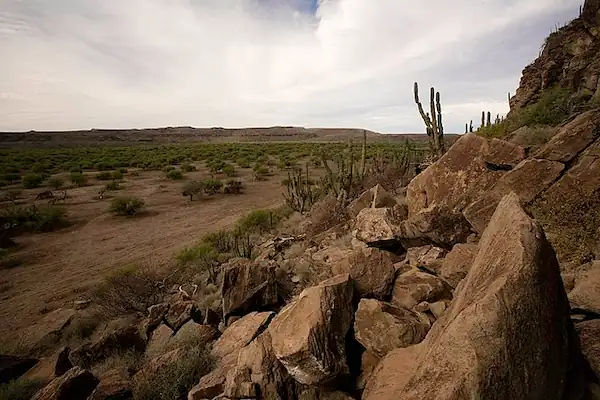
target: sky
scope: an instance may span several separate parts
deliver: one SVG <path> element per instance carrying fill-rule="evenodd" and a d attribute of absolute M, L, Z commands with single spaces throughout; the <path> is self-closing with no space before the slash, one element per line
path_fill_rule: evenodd
<path fill-rule="evenodd" d="M 477 127 L 482 110 L 503 114 L 508 111 L 507 92 L 515 93 L 523 68 L 537 57 L 543 40 L 552 30 L 577 16 L 581 0 L 140 0 L 0 0 L 0 131 L 59 130 L 102 128 L 141 128 L 171 126 L 215 127 L 288 126 L 362 128 L 384 133 L 425 132 L 413 98 L 413 83 L 419 82 L 422 102 L 427 103 L 430 85 L 441 93 L 445 132 L 464 132 L 464 123 L 472 119 Z"/>

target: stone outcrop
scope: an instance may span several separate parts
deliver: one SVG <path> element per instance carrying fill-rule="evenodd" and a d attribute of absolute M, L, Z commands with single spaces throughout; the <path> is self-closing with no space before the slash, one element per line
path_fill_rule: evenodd
<path fill-rule="evenodd" d="M 252 262 L 248 260 L 233 260 L 228 263 L 223 272 L 223 280 L 221 288 L 221 293 L 223 300 L 223 314 L 226 318 L 231 315 L 242 315 L 251 311 L 259 311 L 278 302 L 277 284 L 275 274 L 276 264 L 269 262 Z"/>
<path fill-rule="evenodd" d="M 421 313 L 398 307 L 372 299 L 362 299 L 355 314 L 354 331 L 356 340 L 365 347 L 367 351 L 372 353 L 379 357 L 383 357 L 390 351 L 396 348 L 407 347 L 421 342 L 425 337 L 431 326 L 428 317 Z"/>
<path fill-rule="evenodd" d="M 351 202 L 347 207 L 347 211 L 350 216 L 354 218 L 360 213 L 360 211 L 366 208 L 377 208 L 392 207 L 397 204 L 395 200 L 381 185 L 377 184 L 377 185 L 361 194 L 358 198 Z"/>
<path fill-rule="evenodd" d="M 285 367 L 290 375 L 303 384 L 312 385 L 325 383 L 342 374 L 348 373 L 348 367 L 346 363 L 345 342 L 346 335 L 351 326 L 353 311 L 352 305 L 353 291 L 353 283 L 348 274 L 337 276 L 325 281 L 318 285 L 304 290 L 300 295 L 297 300 L 286 307 L 274 318 L 269 328 L 272 339 L 272 345 L 276 356 Z"/>
<path fill-rule="evenodd" d="M 114 400 L 129 399 L 133 397 L 132 388 L 132 383 L 126 371 L 119 369 L 113 369 L 104 373 L 99 376 L 99 383 L 94 390 L 88 399 L 89 400 Z"/>
<path fill-rule="evenodd" d="M 470 269 L 478 249 L 477 244 L 456 244 L 443 260 L 439 274 L 442 278 L 454 288 L 456 288 L 461 280 L 465 278 Z"/>
<path fill-rule="evenodd" d="M 164 318 L 165 323 L 175 332 L 181 328 L 185 324 L 195 316 L 199 312 L 197 309 L 195 304 L 191 301 L 179 301 L 170 305 L 169 309 Z"/>
<path fill-rule="evenodd" d="M 377 367 L 368 383 L 364 396 L 366 400 L 397 398 L 412 399 L 497 398 L 561 399 L 567 388 L 576 351 L 567 299 L 562 284 L 557 260 L 540 227 L 523 212 L 516 195 L 510 194 L 501 201 L 479 244 L 479 252 L 449 309 L 433 327 L 424 342 L 416 346 L 391 351 Z"/>
<path fill-rule="evenodd" d="M 594 320 L 586 321 L 576 324 L 575 328 L 579 336 L 581 350 L 585 358 L 588 362 L 591 368 L 598 378 L 600 375 L 600 322 L 599 318 Z"/>
<path fill-rule="evenodd" d="M 364 208 L 358 215 L 355 222 L 356 238 L 363 242 L 374 246 L 381 245 L 385 245 L 396 242 L 396 227 L 402 220 L 402 216 L 396 215 L 393 208 Z"/>
<path fill-rule="evenodd" d="M 452 300 L 452 288 L 443 280 L 435 276 L 416 269 L 412 269 L 396 278 L 393 289 L 392 296 L 392 303 L 397 306 L 407 309 L 412 309 L 420 303 L 424 302 L 433 303 L 443 299 Z"/>
<path fill-rule="evenodd" d="M 77 313 L 74 309 L 59 308 L 45 315 L 39 322 L 27 329 L 23 336 L 23 344 L 35 351 L 42 351 L 53 347 L 58 343 L 65 328 L 71 323 Z"/>
<path fill-rule="evenodd" d="M 30 400 L 86 400 L 99 383 L 98 379 L 89 371 L 78 367 L 74 367 L 62 376 L 56 378 L 34 395 Z"/>

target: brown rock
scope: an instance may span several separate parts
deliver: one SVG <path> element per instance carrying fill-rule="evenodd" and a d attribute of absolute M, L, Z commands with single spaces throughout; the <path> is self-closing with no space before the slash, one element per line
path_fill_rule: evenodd
<path fill-rule="evenodd" d="M 449 305 L 449 301 L 445 300 L 447 301 L 441 301 L 429 304 L 429 310 L 437 320 L 438 319 L 443 315 L 444 311 L 445 312 Z"/>
<path fill-rule="evenodd" d="M 343 392 L 339 391 L 330 391 L 326 389 L 312 386 L 308 386 L 301 389 L 298 396 L 298 400 L 353 400 L 353 398 L 347 394 Z"/>
<path fill-rule="evenodd" d="M 56 360 L 54 368 L 54 377 L 58 377 L 63 375 L 73 367 L 73 365 L 70 360 L 69 356 L 71 349 L 68 347 L 64 347 L 59 349 L 56 355 Z"/>
<path fill-rule="evenodd" d="M 219 359 L 238 351 L 249 343 L 268 326 L 275 313 L 271 312 L 253 312 L 238 320 L 226 329 L 223 334 L 214 344 L 211 353 L 215 358 Z"/>
<path fill-rule="evenodd" d="M 152 306 L 148 308 L 148 317 L 143 321 L 142 326 L 142 334 L 145 335 L 145 338 L 148 339 L 152 331 L 161 324 L 169 309 L 169 303 L 161 303 Z"/>
<path fill-rule="evenodd" d="M 162 354 L 169 343 L 173 335 L 173 330 L 165 324 L 160 324 L 151 334 L 145 352 L 146 357 L 153 358 Z"/>
<path fill-rule="evenodd" d="M 363 248 L 365 249 L 354 250 L 350 256 L 347 263 L 340 263 L 332 267 L 333 273 L 337 275 L 341 274 L 348 273 L 354 282 L 356 293 L 361 297 L 373 297 L 384 300 L 390 296 L 395 275 L 394 265 L 390 253 L 374 248 Z"/>
<path fill-rule="evenodd" d="M 86 400 L 93 391 L 100 381 L 90 372 L 79 367 L 74 367 L 62 376 L 56 378 L 34 395 L 30 400 Z"/>
<path fill-rule="evenodd" d="M 578 115 L 575 119 L 564 126 L 558 132 L 535 156 L 537 158 L 542 158 L 554 161 L 565 163 L 572 161 L 580 152 L 586 148 L 600 136 L 600 115 L 595 109 Z"/>
<path fill-rule="evenodd" d="M 209 325 L 217 328 L 222 319 L 220 314 L 210 308 L 206 308 L 204 311 L 204 320 L 203 324 L 205 325 Z"/>
<path fill-rule="evenodd" d="M 224 392 L 228 372 L 236 366 L 239 348 L 238 351 L 227 355 L 219 360 L 217 366 L 213 371 L 206 375 L 202 376 L 198 384 L 192 388 L 188 394 L 188 400 L 199 400 L 215 398 Z"/>
<path fill-rule="evenodd" d="M 406 248 L 424 246 L 433 243 L 443 246 L 452 246 L 458 243 L 466 242 L 468 237 L 472 234 L 472 230 L 471 226 L 462 213 L 454 212 L 446 207 L 433 206 L 413 215 L 399 225 L 396 231 L 396 239 Z"/>
<path fill-rule="evenodd" d="M 522 211 L 517 195 L 511 194 L 502 200 L 480 242 L 480 249 L 473 265 L 450 307 L 433 327 L 425 340 L 419 345 L 390 352 L 377 367 L 367 385 L 363 398 L 367 400 L 399 398 L 404 400 L 419 399 L 495 398 L 500 399 L 562 399 L 567 385 L 567 374 L 575 356 L 572 327 L 569 320 L 569 308 L 561 280 L 556 257 L 539 226 Z"/>
<path fill-rule="evenodd" d="M 364 192 L 356 199 L 349 204 L 347 208 L 349 215 L 353 218 L 357 216 L 362 209 L 369 208 L 375 208 L 392 207 L 397 204 L 394 199 L 381 185 L 377 184 L 376 186 Z"/>
<path fill-rule="evenodd" d="M 345 359 L 345 336 L 351 325 L 353 313 L 352 305 L 353 291 L 353 283 L 348 274 L 337 276 L 325 281 L 318 285 L 304 290 L 295 302 L 284 308 L 274 319 L 269 328 L 272 339 L 273 348 L 277 357 L 291 375 L 300 383 L 309 385 L 324 383 L 348 371 Z"/>
<path fill-rule="evenodd" d="M 177 347 L 190 347 L 187 345 L 199 346 L 203 346 L 217 339 L 219 335 L 218 330 L 213 326 L 198 324 L 193 321 L 188 321 L 170 340 L 170 345 Z"/>
<path fill-rule="evenodd" d="M 426 315 L 421 313 L 397 307 L 387 303 L 383 303 L 373 299 L 362 299 L 355 315 L 354 330 L 356 340 L 360 343 L 370 352 L 382 357 L 395 348 L 406 347 L 419 343 L 424 339 L 431 326 Z"/>
<path fill-rule="evenodd" d="M 356 386 L 359 391 L 364 389 L 372 373 L 378 364 L 382 360 L 377 355 L 369 351 L 364 351 L 361 357 L 361 367 L 360 374 L 357 380 Z"/>
<path fill-rule="evenodd" d="M 477 244 L 456 244 L 443 260 L 439 275 L 455 289 L 458 285 L 458 284 L 469 272 L 478 248 Z"/>
<path fill-rule="evenodd" d="M 252 262 L 248 260 L 231 260 L 225 268 L 223 274 L 223 282 L 221 288 L 221 293 L 223 300 L 223 314 L 225 318 L 235 314 L 242 315 L 248 312 L 263 310 L 267 307 L 278 303 L 278 296 L 275 272 L 276 264 L 272 262 Z"/>
<path fill-rule="evenodd" d="M 412 309 L 420 303 L 424 301 L 431 303 L 445 299 L 452 300 L 452 291 L 450 286 L 441 279 L 433 275 L 413 269 L 397 277 L 394 286 L 392 294 L 392 303 L 399 307 L 407 309 Z"/>
<path fill-rule="evenodd" d="M 196 307 L 194 303 L 190 301 L 179 301 L 171 305 L 164 319 L 167 325 L 175 332 L 191 319 L 192 319 L 192 315 L 196 313 Z"/>
<path fill-rule="evenodd" d="M 412 180 L 407 189 L 407 200 L 409 216 L 413 216 L 425 209 L 435 205 L 444 206 L 453 211 L 459 212 L 491 188 L 495 183 L 505 172 L 495 169 L 492 165 L 515 165 L 525 158 L 524 150 L 519 146 L 511 143 L 496 139 L 489 141 L 475 134 L 467 134 L 460 137 L 441 158 Z"/>
<path fill-rule="evenodd" d="M 570 292 L 568 296 L 571 307 L 576 308 L 580 308 L 600 313 L 600 261 L 592 263 L 593 267 L 586 271 L 580 273 L 576 275 L 574 288 Z"/>
<path fill-rule="evenodd" d="M 498 204 L 503 197 L 511 192 L 515 192 L 524 204 L 534 200 L 536 196 L 549 187 L 560 175 L 565 167 L 562 163 L 545 160 L 529 159 L 521 162 L 512 170 L 508 172 L 500 178 L 492 188 L 464 209 L 463 213 L 468 221 L 475 229 L 478 233 L 482 233 L 487 226 Z"/>
<path fill-rule="evenodd" d="M 440 260 L 444 258 L 447 252 L 446 250 L 441 248 L 430 245 L 409 248 L 406 255 L 406 259 L 411 267 L 417 267 L 422 266 L 429 269 Z"/>
<path fill-rule="evenodd" d="M 368 244 L 375 244 L 395 241 L 396 225 L 402 220 L 400 216 L 394 214 L 394 209 L 390 208 L 366 208 L 361 210 L 356 219 L 356 238 Z"/>
<path fill-rule="evenodd" d="M 31 348 L 35 351 L 42 351 L 55 345 L 60 340 L 63 330 L 71 323 L 77 312 L 71 309 L 60 308 L 45 315 L 40 322 L 33 325 L 26 330 L 23 336 L 23 341 L 26 346 Z"/>
<path fill-rule="evenodd" d="M 87 400 L 121 400 L 130 399 L 133 397 L 132 390 L 132 383 L 126 371 L 119 369 L 114 369 L 101 374 L 99 378 L 100 382 Z"/>
<path fill-rule="evenodd" d="M 596 320 L 585 321 L 575 325 L 575 328 L 579 336 L 580 341 L 581 351 L 592 369 L 597 376 L 600 376 L 600 320 L 596 319 Z"/>
<path fill-rule="evenodd" d="M 228 371 L 224 394 L 227 398 L 234 399 L 245 399 L 258 397 L 258 391 L 255 383 L 253 383 L 251 379 L 250 370 L 246 368 L 239 367 Z"/>

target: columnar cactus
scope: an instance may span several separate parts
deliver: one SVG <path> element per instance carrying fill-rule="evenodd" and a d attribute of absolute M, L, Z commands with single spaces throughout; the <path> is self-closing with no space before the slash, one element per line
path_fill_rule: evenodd
<path fill-rule="evenodd" d="M 421 116 L 426 126 L 426 132 L 429 138 L 430 145 L 433 152 L 438 157 L 444 154 L 445 150 L 444 137 L 443 138 L 444 133 L 440 95 L 433 87 L 430 90 L 430 113 L 425 113 L 425 112 L 419 98 L 418 83 L 414 82 L 414 98 Z"/>

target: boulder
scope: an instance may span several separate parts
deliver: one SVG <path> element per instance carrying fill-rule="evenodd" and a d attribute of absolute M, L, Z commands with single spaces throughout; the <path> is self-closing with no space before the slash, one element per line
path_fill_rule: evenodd
<path fill-rule="evenodd" d="M 443 260 L 439 274 L 440 276 L 454 288 L 456 288 L 461 280 L 465 278 L 470 269 L 478 249 L 477 244 L 456 244 Z"/>
<path fill-rule="evenodd" d="M 274 315 L 272 312 L 253 312 L 236 321 L 224 331 L 222 335 L 214 344 L 211 353 L 215 358 L 219 359 L 238 351 L 252 341 L 259 334 L 266 329 Z"/>
<path fill-rule="evenodd" d="M 399 225 L 396 230 L 396 239 L 407 249 L 411 247 L 418 247 L 433 244 L 444 247 L 451 247 L 458 243 L 464 243 L 473 232 L 471 226 L 462 213 L 453 211 L 447 207 L 431 206 L 413 215 Z"/>
<path fill-rule="evenodd" d="M 56 345 L 60 340 L 63 330 L 70 324 L 77 313 L 75 310 L 71 309 L 60 308 L 45 315 L 42 320 L 28 328 L 23 335 L 23 342 L 25 346 L 30 348 L 35 351 L 43 351 Z"/>
<path fill-rule="evenodd" d="M 215 327 L 207 325 L 199 324 L 190 320 L 183 327 L 178 330 L 174 336 L 170 339 L 169 344 L 175 347 L 190 347 L 187 345 L 199 346 L 203 346 L 217 339 L 219 332 Z"/>
<path fill-rule="evenodd" d="M 146 343 L 141 336 L 138 328 L 134 325 L 124 327 L 112 330 L 108 330 L 102 335 L 98 341 L 91 343 L 86 343 L 71 351 L 69 358 L 73 365 L 87 368 L 121 351 L 134 349 L 141 352 L 145 349 Z"/>
<path fill-rule="evenodd" d="M 397 243 L 396 238 L 396 227 L 402 220 L 401 216 L 397 216 L 393 208 L 364 208 L 358 215 L 355 222 L 356 238 L 361 241 L 368 244 L 379 247 L 380 244 L 384 245 Z"/>
<path fill-rule="evenodd" d="M 181 328 L 181 327 L 195 316 L 198 312 L 194 303 L 190 301 L 179 301 L 171 305 L 164 319 L 167 325 L 175 332 Z"/>
<path fill-rule="evenodd" d="M 407 309 L 412 309 L 420 303 L 423 302 L 433 303 L 445 299 L 452 300 L 452 288 L 443 280 L 435 276 L 416 269 L 412 269 L 396 278 L 393 289 L 391 302 L 395 305 Z"/>
<path fill-rule="evenodd" d="M 113 369 L 104 373 L 99 376 L 99 383 L 87 400 L 124 400 L 133 398 L 131 381 L 127 372 L 121 369 Z"/>
<path fill-rule="evenodd" d="M 540 227 L 522 210 L 517 196 L 511 193 L 501 201 L 479 244 L 479 252 L 467 276 L 462 282 L 450 307 L 433 326 L 427 337 L 421 344 L 404 349 L 392 350 L 378 365 L 367 385 L 363 398 L 367 400 L 399 398 L 404 400 L 421 399 L 493 398 L 498 399 L 562 399 L 572 378 L 578 375 L 575 369 L 570 376 L 577 354 L 573 329 L 569 317 L 569 306 L 562 284 L 557 260 Z"/>
<path fill-rule="evenodd" d="M 363 390 L 365 387 L 372 373 L 380 361 L 382 359 L 375 354 L 369 351 L 364 351 L 361 356 L 361 361 L 360 374 L 356 382 L 356 388 L 359 390 Z"/>
<path fill-rule="evenodd" d="M 223 272 L 223 280 L 221 288 L 221 293 L 223 300 L 223 314 L 225 318 L 231 315 L 242 315 L 251 311 L 259 311 L 278 303 L 278 296 L 275 272 L 276 264 L 272 262 L 254 262 L 247 260 L 233 260 L 228 263 Z"/>
<path fill-rule="evenodd" d="M 226 398 L 233 399 L 250 399 L 258 397 L 258 389 L 256 384 L 252 382 L 249 368 L 238 368 L 228 371 L 224 394 Z"/>
<path fill-rule="evenodd" d="M 444 206 L 453 211 L 460 212 L 468 205 L 488 191 L 505 172 L 516 165 L 526 157 L 523 147 L 498 139 L 489 140 L 472 133 L 461 136 L 448 150 L 442 157 L 413 179 L 407 187 L 407 200 L 409 216 L 414 216 L 423 210 L 435 205 Z"/>
<path fill-rule="evenodd" d="M 98 379 L 89 371 L 78 367 L 74 367 L 62 376 L 54 379 L 47 385 L 34 395 L 30 400 L 86 400 L 99 383 Z"/>
<path fill-rule="evenodd" d="M 173 330 L 165 324 L 160 324 L 151 334 L 147 345 L 145 351 L 145 355 L 149 358 L 153 358 L 162 354 L 169 343 L 173 334 Z"/>
<path fill-rule="evenodd" d="M 354 280 L 354 284 L 357 295 L 361 297 L 372 297 L 384 300 L 388 299 L 391 293 L 393 283 L 395 275 L 394 265 L 390 253 L 374 248 L 365 248 L 352 251 L 347 263 L 340 263 L 332 267 L 332 272 L 337 275 L 347 273 Z"/>
<path fill-rule="evenodd" d="M 238 351 L 235 351 L 218 360 L 216 368 L 208 374 L 201 377 L 199 383 L 188 392 L 188 400 L 198 400 L 211 399 L 215 398 L 224 392 L 227 376 L 229 372 L 237 364 Z"/>
<path fill-rule="evenodd" d="M 600 260 L 592 263 L 593 267 L 592 268 L 576 275 L 574 288 L 569 293 L 568 297 L 572 308 L 579 308 L 600 313 Z"/>
<path fill-rule="evenodd" d="M 595 110 L 591 110 L 580 114 L 572 121 L 560 128 L 559 132 L 538 152 L 535 155 L 536 158 L 541 158 L 553 161 L 558 161 L 562 163 L 568 163 L 574 159 L 586 148 L 600 136 L 600 114 Z"/>
<path fill-rule="evenodd" d="M 10 381 L 17 379 L 33 368 L 38 363 L 38 359 L 7 355 L 0 355 L 0 384 L 7 383 Z"/>
<path fill-rule="evenodd" d="M 436 270 L 439 269 L 438 265 L 448 252 L 444 249 L 430 245 L 408 248 L 406 256 L 406 260 L 411 267 L 424 267 L 428 269 Z"/>
<path fill-rule="evenodd" d="M 272 345 L 276 356 L 285 367 L 290 375 L 302 384 L 311 385 L 324 383 L 342 374 L 348 373 L 348 367 L 346 363 L 345 342 L 346 335 L 351 326 L 353 314 L 352 302 L 353 296 L 353 283 L 348 274 L 336 276 L 323 282 L 316 286 L 304 290 L 299 296 L 297 300 L 284 308 L 273 320 L 269 327 L 269 331 L 272 337 Z"/>
<path fill-rule="evenodd" d="M 421 313 L 397 307 L 387 303 L 380 302 L 374 299 L 362 299 L 359 304 L 354 323 L 354 332 L 356 340 L 370 352 L 381 358 L 394 348 L 407 347 L 419 343 L 424 339 L 431 326 L 428 317 Z"/>
<path fill-rule="evenodd" d="M 54 376 L 57 377 L 61 376 L 71 369 L 73 365 L 70 360 L 69 357 L 71 350 L 69 347 L 63 347 L 59 349 L 56 355 L 56 360 L 54 366 Z"/>
<path fill-rule="evenodd" d="M 356 199 L 349 204 L 347 208 L 348 214 L 353 218 L 357 216 L 362 209 L 369 208 L 375 208 L 392 207 L 397 204 L 395 200 L 381 185 L 377 184 L 376 186 L 364 192 Z"/>
<path fill-rule="evenodd" d="M 169 310 L 169 303 L 161 303 L 152 306 L 148 308 L 148 316 L 141 324 L 141 330 L 143 337 L 147 340 L 154 329 L 160 325 Z"/>
<path fill-rule="evenodd" d="M 446 310 L 448 307 L 450 302 L 447 300 L 443 301 L 440 301 L 429 304 L 429 310 L 435 318 L 436 320 L 440 318 Z"/>
<path fill-rule="evenodd" d="M 600 377 L 600 322 L 599 318 L 594 320 L 585 321 L 575 325 L 575 329 L 579 336 L 581 351 L 587 361 L 597 377 Z"/>
<path fill-rule="evenodd" d="M 486 192 L 463 210 L 465 217 L 478 233 L 482 233 L 487 226 L 499 202 L 503 197 L 511 192 L 515 192 L 524 204 L 528 203 L 535 199 L 538 195 L 550 186 L 560 175 L 565 167 L 563 163 L 546 160 L 529 159 L 521 162 L 513 169 L 502 176 L 490 190 Z"/>

